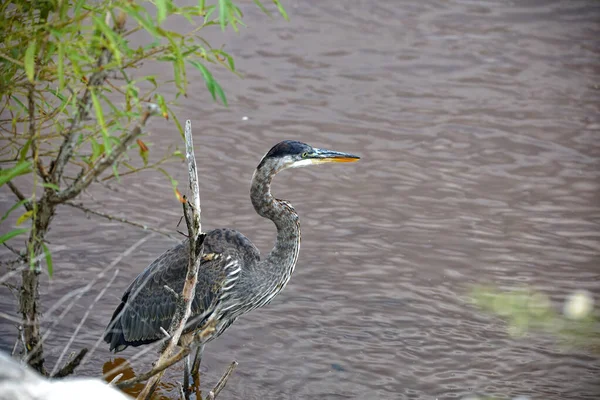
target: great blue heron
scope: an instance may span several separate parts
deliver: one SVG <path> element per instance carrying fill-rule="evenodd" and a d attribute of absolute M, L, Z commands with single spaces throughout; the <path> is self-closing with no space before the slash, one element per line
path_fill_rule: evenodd
<path fill-rule="evenodd" d="M 240 232 L 229 229 L 216 229 L 206 233 L 195 295 L 192 304 L 192 314 L 186 326 L 181 342 L 189 343 L 194 333 L 211 323 L 213 327 L 210 334 L 202 338 L 193 368 L 198 368 L 198 357 L 205 343 L 219 336 L 241 315 L 269 303 L 287 284 L 297 262 L 300 245 L 300 232 L 299 217 L 290 203 L 273 197 L 270 191 L 271 182 L 275 174 L 285 169 L 331 162 L 353 162 L 360 158 L 355 155 L 328 150 L 318 149 L 297 141 L 283 141 L 271 148 L 262 159 L 254 172 L 250 192 L 251 201 L 258 214 L 273 221 L 277 229 L 276 245 L 262 260 L 256 246 Z M 177 293 L 181 293 L 186 275 L 189 245 L 187 240 L 168 250 L 152 263 L 129 285 L 112 317 L 103 338 L 116 353 L 130 346 L 139 346 L 163 339 L 175 313 Z"/>

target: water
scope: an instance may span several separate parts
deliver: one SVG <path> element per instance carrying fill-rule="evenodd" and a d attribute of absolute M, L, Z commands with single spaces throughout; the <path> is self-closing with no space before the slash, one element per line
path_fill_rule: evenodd
<path fill-rule="evenodd" d="M 524 395 L 537 399 L 591 399 L 600 397 L 600 360 L 584 351 L 566 351 L 545 335 L 510 338 L 502 321 L 485 315 L 468 303 L 469 285 L 485 282 L 503 287 L 526 284 L 550 294 L 556 306 L 574 289 L 588 289 L 599 299 L 600 221 L 600 4 L 596 1 L 440 1 L 400 2 L 392 0 L 343 2 L 326 0 L 285 2 L 292 22 L 265 18 L 248 0 L 242 3 L 249 27 L 240 34 L 207 33 L 206 38 L 234 54 L 244 80 L 214 69 L 231 102 L 228 110 L 211 102 L 199 75 L 190 70 L 190 94 L 176 110 L 180 120 L 193 119 L 202 186 L 203 228 L 230 226 L 247 234 L 265 254 L 274 240 L 273 224 L 256 216 L 248 199 L 249 180 L 262 154 L 279 140 L 290 139 L 362 155 L 360 163 L 286 171 L 275 179 L 274 195 L 291 200 L 302 218 L 303 242 L 297 269 L 288 287 L 267 307 L 243 317 L 206 350 L 203 365 L 205 387 L 214 384 L 233 358 L 241 363 L 222 394 L 222 399 L 330 399 L 353 398 L 396 399 L 447 399 L 482 393 L 502 398 Z M 84 286 L 112 260 L 148 233 L 94 217 L 87 219 L 79 210 L 63 207 L 55 221 L 49 238 L 55 251 L 56 277 L 42 290 L 46 308 L 70 290 Z M 89 306 L 92 310 L 71 349 L 94 346 L 128 282 L 173 242 L 155 234 L 118 265 L 119 275 L 98 304 L 92 304 L 113 273 L 109 273 L 74 305 L 50 336 L 46 346 L 51 366 Z M 94 189 L 85 201 L 91 207 L 102 206 L 116 214 L 175 232 L 181 211 L 166 179 L 157 172 L 125 178 L 114 192 Z M 152 120 L 148 141 L 153 158 L 169 145 L 180 145 L 180 138 L 169 122 Z M 111 356 L 102 344 L 79 373 L 98 376 Z M 5 320 L 0 327 L 4 350 L 12 346 L 15 328 Z M 182 163 L 165 166 L 182 184 L 188 175 Z M 145 371 L 156 356 L 151 353 L 133 362 L 136 372 Z M 3 287 L 1 310 L 14 311 L 14 301 Z M 13 200 L 5 188 L 0 194 L 3 209 Z M 121 356 L 131 358 L 137 351 L 130 349 Z"/>

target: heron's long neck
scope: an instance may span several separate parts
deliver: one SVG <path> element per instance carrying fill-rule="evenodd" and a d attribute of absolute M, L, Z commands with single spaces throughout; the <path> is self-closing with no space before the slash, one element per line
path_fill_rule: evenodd
<path fill-rule="evenodd" d="M 273 221 L 277 229 L 277 236 L 275 245 L 266 258 L 259 263 L 257 272 L 263 277 L 260 290 L 256 293 L 259 307 L 266 304 L 287 284 L 295 267 L 299 252 L 301 235 L 298 215 L 288 202 L 276 199 L 271 195 L 270 187 L 274 172 L 259 169 L 254 174 L 251 187 L 251 198 L 253 206 L 258 214 Z"/>

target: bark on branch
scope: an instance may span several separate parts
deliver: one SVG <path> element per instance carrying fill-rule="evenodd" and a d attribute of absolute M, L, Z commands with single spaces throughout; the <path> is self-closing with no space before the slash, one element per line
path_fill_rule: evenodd
<path fill-rule="evenodd" d="M 188 164 L 189 184 L 192 197 L 192 204 L 184 198 L 183 207 L 189 234 L 189 255 L 186 279 L 181 295 L 177 300 L 177 309 L 168 331 L 171 338 L 157 361 L 155 370 L 163 366 L 170 358 L 180 338 L 191 312 L 191 304 L 195 294 L 198 272 L 203 245 L 202 243 L 204 236 L 201 232 L 200 199 L 196 163 L 194 154 L 191 121 L 187 119 L 185 127 L 186 160 Z M 150 378 L 137 399 L 150 399 L 164 373 L 164 369 Z"/>

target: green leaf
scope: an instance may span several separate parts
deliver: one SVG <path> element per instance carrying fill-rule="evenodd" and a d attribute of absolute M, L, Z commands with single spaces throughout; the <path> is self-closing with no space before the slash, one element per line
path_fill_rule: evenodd
<path fill-rule="evenodd" d="M 205 21 L 204 26 L 211 25 L 214 23 L 208 22 L 207 22 L 212 14 L 216 9 L 216 6 L 214 5 L 207 7 L 206 8 L 205 17 L 204 15 Z"/>
<path fill-rule="evenodd" d="M 220 0 L 218 1 L 219 7 L 219 20 L 221 28 L 224 31 L 230 16 L 228 0 Z"/>
<path fill-rule="evenodd" d="M 19 227 L 22 223 L 31 218 L 33 214 L 33 210 L 29 210 L 31 211 L 27 211 L 18 218 L 15 225 Z"/>
<path fill-rule="evenodd" d="M 91 16 L 97 29 L 101 31 L 104 37 L 108 41 L 109 45 L 108 47 L 111 51 L 118 65 L 122 64 L 121 63 L 121 53 L 119 49 L 118 42 L 118 38 L 114 31 L 105 23 L 103 19 L 96 16 Z"/>
<path fill-rule="evenodd" d="M 25 67 L 26 75 L 30 82 L 34 82 L 35 66 L 35 62 L 36 40 L 32 39 L 29 43 L 25 53 L 24 63 Z"/>
<path fill-rule="evenodd" d="M 107 155 L 111 154 L 110 136 L 107 130 L 105 121 L 103 111 L 98 98 L 96 94 L 94 89 L 91 89 L 90 91 L 97 119 L 100 125 L 105 149 Z"/>
<path fill-rule="evenodd" d="M 167 4 L 167 0 L 156 0 L 155 3 L 156 3 L 157 11 L 157 22 L 159 25 L 166 19 L 168 10 Z"/>
<path fill-rule="evenodd" d="M 224 92 L 221 86 L 215 81 L 214 80 L 215 90 L 217 94 L 221 99 L 221 100 L 225 106 L 228 106 L 227 100 Z"/>
<path fill-rule="evenodd" d="M 23 162 L 27 156 L 30 146 L 32 142 L 32 138 L 28 139 L 28 140 L 20 151 L 19 154 L 19 162 Z"/>
<path fill-rule="evenodd" d="M 185 140 L 185 135 L 184 130 L 182 126 L 175 113 L 174 113 L 169 109 L 170 118 L 174 121 L 179 131 L 181 138 Z"/>
<path fill-rule="evenodd" d="M 60 189 L 58 185 L 51 183 L 42 183 L 42 185 L 43 187 L 52 189 L 56 191 L 59 191 Z"/>
<path fill-rule="evenodd" d="M 148 165 L 148 158 L 149 150 L 147 146 L 142 140 L 138 138 L 136 141 L 137 145 L 138 143 L 140 157 L 142 158 L 145 167 Z"/>
<path fill-rule="evenodd" d="M 52 257 L 50 252 L 46 245 L 42 243 L 43 248 L 48 271 L 49 277 L 52 277 L 53 273 L 53 266 Z"/>
<path fill-rule="evenodd" d="M 129 15 L 135 19 L 147 32 L 151 34 L 155 37 L 159 37 L 160 35 L 158 31 L 152 22 L 148 20 L 138 13 L 136 9 L 141 7 L 131 3 L 123 7 L 123 10 Z"/>
<path fill-rule="evenodd" d="M 191 64 L 200 71 L 206 83 L 207 88 L 211 94 L 211 95 L 215 101 L 216 99 L 215 86 L 215 82 L 213 77 L 209 70 L 200 62 L 194 60 L 190 60 L 189 63 Z"/>
<path fill-rule="evenodd" d="M 254 3 L 259 7 L 261 11 L 267 15 L 267 16 L 272 17 L 272 15 L 265 7 L 260 0 L 254 0 Z"/>
<path fill-rule="evenodd" d="M 18 163 L 12 168 L 0 170 L 0 187 L 2 186 L 16 177 L 31 172 L 31 162 L 27 161 L 22 161 Z"/>
<path fill-rule="evenodd" d="M 162 168 L 156 168 L 161 172 L 170 180 L 172 188 L 176 198 L 179 200 L 177 201 L 183 202 L 183 198 L 177 187 L 178 186 L 178 182 L 169 174 Z"/>
<path fill-rule="evenodd" d="M 158 86 L 155 75 L 149 75 L 151 76 L 147 76 L 143 77 L 143 79 L 148 81 L 152 83 L 154 87 L 155 90 Z"/>
<path fill-rule="evenodd" d="M 91 136 L 90 141 L 92 149 L 92 155 L 90 160 L 92 163 L 96 161 L 104 152 L 105 147 L 104 144 L 98 144 L 95 138 Z"/>
<path fill-rule="evenodd" d="M 278 10 L 285 20 L 289 21 L 289 18 L 287 13 L 280 1 L 281 0 L 273 0 L 274 4 L 277 6 Z"/>
<path fill-rule="evenodd" d="M 113 173 L 118 182 L 120 183 L 120 178 L 117 167 L 116 163 L 112 165 L 112 167 Z"/>
<path fill-rule="evenodd" d="M 157 102 L 160 108 L 162 116 L 168 116 L 168 111 L 166 103 L 163 96 L 161 94 L 157 93 L 156 92 L 155 97 Z"/>
<path fill-rule="evenodd" d="M 7 233 L 1 236 L 0 237 L 0 244 L 4 243 L 12 238 L 27 232 L 30 230 L 27 228 L 22 228 L 20 229 L 16 229 Z"/>
<path fill-rule="evenodd" d="M 30 199 L 24 199 L 14 204 L 3 216 L 0 220 L 0 222 L 1 222 L 5 221 L 12 212 L 19 207 L 30 201 Z"/>

